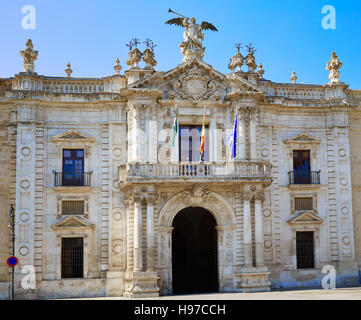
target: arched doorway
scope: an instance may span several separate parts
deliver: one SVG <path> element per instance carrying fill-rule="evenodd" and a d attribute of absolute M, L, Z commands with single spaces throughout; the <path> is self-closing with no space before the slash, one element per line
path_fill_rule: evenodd
<path fill-rule="evenodd" d="M 172 234 L 172 266 L 173 294 L 210 292 L 218 292 L 219 288 L 218 283 L 218 260 L 216 220 L 210 212 L 205 209 L 198 207 L 189 207 L 180 211 L 175 217 L 172 224 L 174 228 Z"/>

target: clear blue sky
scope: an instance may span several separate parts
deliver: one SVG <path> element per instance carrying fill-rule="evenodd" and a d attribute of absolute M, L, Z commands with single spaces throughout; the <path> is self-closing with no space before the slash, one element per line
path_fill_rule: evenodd
<path fill-rule="evenodd" d="M 218 28 L 219 32 L 206 31 L 204 44 L 206 48 L 204 60 L 222 73 L 228 72 L 227 66 L 230 58 L 235 52 L 234 46 L 236 42 L 253 43 L 256 48 L 256 62 L 262 62 L 265 73 L 264 77 L 276 82 L 290 82 L 291 71 L 295 70 L 299 78 L 298 82 L 324 84 L 328 82 L 328 72 L 324 69 L 332 51 L 335 51 L 343 63 L 341 70 L 341 80 L 349 84 L 351 88 L 361 89 L 361 1 L 319 0 L 246 0 L 223 1 L 185 0 L 180 1 L 100 0 L 0 0 L 0 77 L 10 77 L 22 70 L 22 59 L 19 54 L 19 50 L 24 49 L 26 40 L 32 37 L 35 49 L 40 51 L 35 70 L 41 75 L 65 76 L 64 70 L 67 62 L 71 62 L 74 77 L 101 77 L 113 74 L 114 60 L 119 57 L 124 72 L 127 68 L 126 61 L 129 50 L 124 46 L 131 38 L 136 37 L 142 39 L 151 38 L 157 45 L 156 49 L 157 70 L 167 71 L 180 63 L 182 58 L 179 47 L 182 40 L 183 30 L 179 27 L 164 25 L 165 21 L 174 16 L 167 12 L 169 7 L 187 16 L 195 16 L 198 22 L 205 21 L 211 22 Z M 31 4 L 36 8 L 36 30 L 24 30 L 21 25 L 21 21 L 24 16 L 21 12 L 22 6 Z M 333 5 L 336 10 L 336 30 L 324 30 L 321 25 L 321 21 L 324 16 L 321 12 L 323 5 Z"/>

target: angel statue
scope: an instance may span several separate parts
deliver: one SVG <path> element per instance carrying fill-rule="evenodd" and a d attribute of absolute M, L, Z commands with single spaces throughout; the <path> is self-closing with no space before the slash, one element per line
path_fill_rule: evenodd
<path fill-rule="evenodd" d="M 183 18 L 174 18 L 167 21 L 164 23 L 180 26 L 185 28 L 185 32 L 183 34 L 184 40 L 180 46 L 182 54 L 184 55 L 183 62 L 190 60 L 194 58 L 198 58 L 202 59 L 204 55 L 205 48 L 203 48 L 202 43 L 204 39 L 204 34 L 201 32 L 204 30 L 218 31 L 216 27 L 210 23 L 203 21 L 200 25 L 196 23 L 196 19 L 193 17 L 190 19 L 173 11 L 170 8 L 168 12 L 175 13 Z"/>

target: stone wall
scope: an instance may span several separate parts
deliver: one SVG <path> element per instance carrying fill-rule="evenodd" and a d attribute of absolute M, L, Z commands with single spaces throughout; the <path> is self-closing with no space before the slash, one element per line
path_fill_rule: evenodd
<path fill-rule="evenodd" d="M 6 259 L 11 254 L 11 250 L 10 246 L 11 242 L 10 234 L 8 226 L 9 222 L 9 208 L 11 204 L 15 205 L 15 177 L 16 155 L 16 127 L 11 122 L 11 110 L 5 106 L 1 106 L 0 115 L 0 235 L 1 233 L 0 242 L 0 282 L 10 281 L 9 268 L 6 263 Z M 0 296 L 7 295 L 7 285 L 4 284 L 5 292 L 1 289 Z"/>
<path fill-rule="evenodd" d="M 351 148 L 351 155 L 350 153 L 351 164 L 352 192 L 353 216 L 354 222 L 355 258 L 358 262 L 359 267 L 361 267 L 361 199 L 360 195 L 361 191 L 361 127 L 361 113 L 358 109 L 357 111 L 353 111 L 350 115 L 350 131 L 349 136 Z"/>

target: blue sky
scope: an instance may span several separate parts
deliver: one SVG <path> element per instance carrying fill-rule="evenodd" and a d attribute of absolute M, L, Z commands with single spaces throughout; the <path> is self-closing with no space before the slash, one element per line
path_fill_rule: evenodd
<path fill-rule="evenodd" d="M 332 51 L 336 52 L 343 64 L 341 71 L 341 80 L 349 84 L 351 88 L 361 89 L 361 1 L 317 0 L 257 0 L 217 1 L 189 0 L 175 1 L 83 0 L 0 0 L 0 77 L 10 77 L 22 70 L 22 59 L 19 54 L 19 50 L 24 49 L 26 40 L 32 37 L 35 49 L 40 51 L 35 70 L 41 75 L 65 76 L 64 70 L 68 61 L 71 63 L 74 77 L 100 77 L 114 74 L 113 67 L 115 59 L 119 57 L 124 72 L 127 68 L 126 61 L 128 53 L 126 45 L 134 36 L 143 40 L 150 38 L 158 45 L 155 49 L 158 63 L 156 69 L 166 71 L 178 65 L 182 58 L 179 47 L 182 40 L 183 30 L 179 27 L 164 25 L 165 21 L 174 16 L 167 12 L 169 7 L 187 16 L 195 16 L 198 22 L 205 21 L 211 22 L 218 28 L 219 32 L 206 31 L 204 45 L 206 49 L 204 60 L 220 72 L 228 72 L 227 66 L 230 58 L 236 51 L 233 45 L 237 42 L 247 43 L 252 42 L 256 48 L 256 63 L 262 62 L 265 73 L 264 78 L 277 82 L 290 82 L 291 71 L 295 70 L 300 83 L 324 84 L 328 82 L 328 72 L 324 69 Z M 21 25 L 22 16 L 21 10 L 24 5 L 33 5 L 36 10 L 36 30 L 24 30 Z M 321 11 L 324 5 L 333 5 L 336 10 L 336 30 L 324 30 L 320 24 L 324 16 Z"/>

